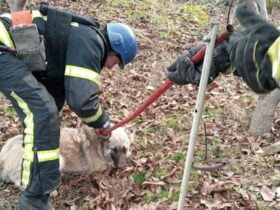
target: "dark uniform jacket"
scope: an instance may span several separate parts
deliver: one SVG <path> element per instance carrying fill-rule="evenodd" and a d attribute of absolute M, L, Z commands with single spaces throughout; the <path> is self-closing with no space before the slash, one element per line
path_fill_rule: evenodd
<path fill-rule="evenodd" d="M 72 110 L 88 125 L 95 128 L 100 128 L 109 122 L 109 118 L 105 111 L 102 108 L 99 101 L 100 72 L 104 64 L 107 57 L 107 42 L 100 32 L 96 28 L 80 24 L 72 21 L 65 56 L 65 69 L 55 69 L 43 71 L 34 71 L 33 74 L 47 89 L 51 95 L 55 98 L 56 104 L 59 110 L 63 107 L 65 99 Z M 14 44 L 9 34 L 9 30 L 11 23 L 11 18 L 10 14 L 2 14 L 0 17 L 0 44 L 3 45 L 14 48 Z M 45 29 L 47 17 L 42 15 L 38 10 L 33 10 L 32 15 L 33 21 L 37 26 L 40 35 L 45 35 Z M 45 41 L 46 49 L 49 44 Z M 58 52 L 57 56 L 61 56 Z"/>

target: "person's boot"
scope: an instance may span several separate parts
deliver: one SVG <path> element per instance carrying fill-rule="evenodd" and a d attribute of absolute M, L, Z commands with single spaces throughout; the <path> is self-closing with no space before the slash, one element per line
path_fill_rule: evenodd
<path fill-rule="evenodd" d="M 18 203 L 16 207 L 16 210 L 54 210 L 53 206 L 48 202 L 49 196 L 50 195 L 32 196 L 26 194 L 28 193 L 23 192 L 22 193 L 19 199 Z"/>

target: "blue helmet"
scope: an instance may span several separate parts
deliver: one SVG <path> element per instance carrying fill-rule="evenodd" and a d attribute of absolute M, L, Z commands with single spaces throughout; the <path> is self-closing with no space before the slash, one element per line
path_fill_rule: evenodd
<path fill-rule="evenodd" d="M 122 69 L 124 65 L 127 64 L 133 60 L 136 55 L 137 49 L 137 41 L 135 36 L 133 32 L 130 27 L 125 24 L 121 23 L 112 22 L 107 24 L 107 29 L 108 37 L 112 50 L 119 56 L 121 60 L 120 66 Z"/>

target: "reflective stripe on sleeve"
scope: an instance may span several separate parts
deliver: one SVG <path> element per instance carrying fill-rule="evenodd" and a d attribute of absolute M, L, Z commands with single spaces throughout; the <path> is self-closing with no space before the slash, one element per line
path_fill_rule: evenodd
<path fill-rule="evenodd" d="M 39 10 L 32 10 L 32 16 L 33 20 L 35 18 L 44 18 L 42 19 L 47 20 L 47 16 L 43 16 Z"/>
<path fill-rule="evenodd" d="M 265 89 L 262 84 L 260 80 L 260 70 L 259 65 L 256 58 L 256 53 L 258 42 L 259 44 L 258 39 L 254 44 L 254 46 L 252 55 L 252 59 L 256 70 L 256 75 L 255 73 L 256 80 L 258 85 L 261 90 L 265 90 Z"/>
<path fill-rule="evenodd" d="M 273 78 L 274 78 L 279 81 L 280 79 L 280 35 L 273 44 L 272 44 L 268 50 L 268 56 L 272 65 L 272 74 Z"/>
<path fill-rule="evenodd" d="M 9 13 L 4 13 L 0 15 L 0 17 L 7 18 L 11 20 L 11 14 Z"/>
<path fill-rule="evenodd" d="M 100 105 L 99 106 L 98 111 L 92 116 L 84 118 L 81 117 L 82 120 L 86 123 L 91 123 L 97 121 L 95 120 L 99 120 L 98 119 L 102 114 L 102 109 Z"/>
<path fill-rule="evenodd" d="M 71 22 L 71 26 L 78 27 L 79 27 L 79 23 L 77 22 Z"/>
<path fill-rule="evenodd" d="M 85 68 L 76 66 L 68 65 L 66 65 L 65 74 L 67 76 L 75 77 L 80 78 L 86 79 L 91 81 L 95 83 L 99 86 L 100 84 L 100 75 L 92 70 L 90 69 Z"/>
<path fill-rule="evenodd" d="M 14 45 L 12 40 L 7 30 L 2 22 L 0 20 L 0 42 L 4 44 L 6 46 L 12 48 L 14 48 Z"/>

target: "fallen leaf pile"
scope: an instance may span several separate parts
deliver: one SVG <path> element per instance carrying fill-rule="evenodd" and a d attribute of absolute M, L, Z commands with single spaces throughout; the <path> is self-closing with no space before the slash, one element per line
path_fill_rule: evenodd
<path fill-rule="evenodd" d="M 208 87 L 201 123 L 196 142 L 194 161 L 194 166 L 212 167 L 222 162 L 222 165 L 213 170 L 200 170 L 193 168 L 190 172 L 190 181 L 184 209 L 280 209 L 280 155 L 277 149 L 271 153 L 267 152 L 270 145 L 274 148 L 279 144 L 279 112 L 276 113 L 272 131 L 259 137 L 254 137 L 247 133 L 257 97 L 238 77 L 231 75 L 222 75 Z M 135 136 L 131 147 L 132 153 L 125 168 L 87 175 L 81 174 L 72 174 L 62 178 L 62 184 L 52 195 L 51 201 L 58 210 L 70 209 L 127 210 L 149 210 L 176 209 L 178 200 L 191 127 L 198 88 L 191 85 L 181 86 L 173 85 L 170 89 L 141 114 L 126 125 L 128 129 Z M 182 51 L 202 43 L 202 39 L 210 29 L 210 19 L 214 17 L 220 21 L 219 30 L 224 31 L 227 8 L 210 6 L 190 7 L 184 2 L 138 0 L 132 1 L 109 0 L 104 1 L 76 0 L 49 1 L 54 5 L 84 14 L 97 16 L 103 25 L 108 21 L 116 20 L 129 24 L 135 32 L 138 39 L 139 48 L 136 59 L 122 70 L 117 67 L 110 70 L 106 69 L 102 71 L 101 101 L 111 118 L 115 124 L 129 115 L 166 81 L 165 70 Z M 0 148 L 10 136 L 21 133 L 22 128 L 19 120 L 12 110 L 11 105 L 4 96 L 0 96 Z M 0 208 L 8 209 L 16 204 L 19 192 L 14 186 L 0 183 Z M 66 104 L 60 116 L 62 126 L 79 127 L 81 122 Z M 194 11 L 203 13 L 196 17 Z M 206 14 L 206 23 L 201 21 Z M 279 16 L 274 16 L 274 20 L 280 20 Z"/>

